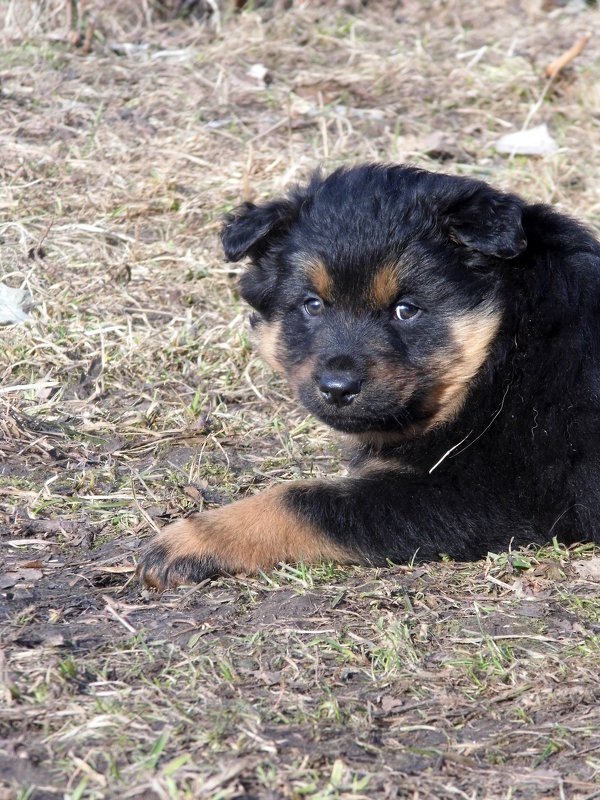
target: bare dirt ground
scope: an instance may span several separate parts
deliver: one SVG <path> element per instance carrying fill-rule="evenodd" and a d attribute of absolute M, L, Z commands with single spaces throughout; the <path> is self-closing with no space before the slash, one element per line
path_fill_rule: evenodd
<path fill-rule="evenodd" d="M 336 439 L 294 405 L 284 384 L 258 361 L 250 343 L 246 309 L 236 293 L 237 268 L 222 262 L 217 235 L 222 215 L 242 200 L 275 194 L 316 167 L 366 160 L 407 161 L 454 173 L 482 177 L 534 200 L 551 202 L 600 229 L 600 14 L 594 3 L 500 2 L 309 3 L 234 12 L 223 3 L 206 3 L 210 13 L 183 19 L 145 2 L 86 2 L 84 19 L 66 16 L 70 3 L 0 1 L 0 282 L 29 291 L 30 322 L 0 329 L 0 798 L 45 798 L 587 798 L 600 797 L 600 611 L 598 558 L 590 547 L 491 554 L 484 563 L 392 567 L 388 570 L 284 567 L 267 576 L 225 578 L 158 596 L 141 589 L 133 577 L 136 550 L 152 529 L 197 506 L 219 504 L 292 476 L 331 474 L 345 467 Z M 499 135 L 546 122 L 560 149 L 545 158 L 500 156 L 493 146 Z M 587 31 L 596 30 L 585 50 L 550 83 L 543 69 Z"/>

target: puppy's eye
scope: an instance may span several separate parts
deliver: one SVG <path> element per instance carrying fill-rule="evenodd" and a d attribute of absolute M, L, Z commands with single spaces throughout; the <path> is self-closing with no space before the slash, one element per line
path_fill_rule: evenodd
<path fill-rule="evenodd" d="M 323 308 L 323 303 L 321 299 L 316 297 L 309 297 L 304 303 L 303 307 L 305 311 L 309 316 L 314 317 L 321 315 Z"/>
<path fill-rule="evenodd" d="M 406 321 L 411 319 L 418 315 L 421 310 L 420 308 L 411 303 L 405 302 L 401 302 L 394 307 L 394 319 L 402 321 Z"/>

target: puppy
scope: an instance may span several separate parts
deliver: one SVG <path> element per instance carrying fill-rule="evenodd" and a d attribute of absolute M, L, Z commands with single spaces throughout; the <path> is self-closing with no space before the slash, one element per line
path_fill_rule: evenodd
<path fill-rule="evenodd" d="M 316 177 L 284 198 L 257 205 L 245 203 L 224 224 L 222 239 L 227 260 L 250 259 L 241 281 L 241 294 L 252 307 L 263 359 L 286 375 L 297 398 L 313 415 L 355 441 L 354 471 L 349 478 L 283 483 L 219 509 L 202 512 L 170 524 L 143 550 L 137 571 L 147 585 L 158 588 L 199 581 L 214 574 L 267 570 L 280 562 L 331 560 L 341 563 L 383 565 L 390 561 L 481 558 L 488 552 L 552 539 L 600 541 L 600 245 L 584 227 L 544 205 L 532 205 L 480 182 L 401 166 L 365 165 Z"/>

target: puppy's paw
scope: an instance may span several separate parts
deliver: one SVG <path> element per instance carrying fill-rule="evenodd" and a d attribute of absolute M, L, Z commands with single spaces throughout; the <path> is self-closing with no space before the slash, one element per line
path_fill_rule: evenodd
<path fill-rule="evenodd" d="M 198 583 L 223 571 L 223 567 L 214 556 L 209 553 L 202 534 L 202 517 L 197 514 L 191 517 L 179 520 L 167 526 L 144 547 L 139 558 L 137 569 L 137 576 L 149 587 L 161 590 L 183 584 Z"/>
<path fill-rule="evenodd" d="M 272 568 L 281 561 L 313 563 L 324 558 L 349 563 L 356 560 L 349 550 L 333 541 L 300 514 L 291 510 L 286 503 L 287 487 L 273 487 L 260 494 L 234 503 L 219 509 L 207 511 L 179 520 L 165 528 L 142 551 L 138 565 L 137 574 L 146 585 L 157 589 L 198 582 L 219 573 L 254 573 Z"/>

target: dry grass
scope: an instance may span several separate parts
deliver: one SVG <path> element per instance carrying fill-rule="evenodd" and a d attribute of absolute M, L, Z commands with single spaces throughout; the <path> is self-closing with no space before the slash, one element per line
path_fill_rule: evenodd
<path fill-rule="evenodd" d="M 598 27 L 599 13 L 592 5 L 525 2 L 373 2 L 355 12 L 337 4 L 308 3 L 276 15 L 266 9 L 235 15 L 221 2 L 220 15 L 165 22 L 149 2 L 89 2 L 79 28 L 95 24 L 90 51 L 70 43 L 64 2 L 0 2 L 0 154 L 0 281 L 29 290 L 33 322 L 0 330 L 0 527 L 4 557 L 0 606 L 3 648 L 0 663 L 0 796 L 26 798 L 183 797 L 600 798 L 600 712 L 598 708 L 600 609 L 590 549 L 502 555 L 474 565 L 443 564 L 386 571 L 285 568 L 259 579 L 221 579 L 210 585 L 153 598 L 130 580 L 135 549 L 152 528 L 198 503 L 220 503 L 271 481 L 336 471 L 343 457 L 331 436 L 289 401 L 286 387 L 258 361 L 248 341 L 247 312 L 236 293 L 236 268 L 223 263 L 217 237 L 222 214 L 242 199 L 274 194 L 317 167 L 363 160 L 406 161 L 484 179 L 562 208 L 600 228 L 600 40 L 596 37 L 550 86 L 544 68 L 583 33 Z M 547 122 L 561 149 L 547 159 L 505 158 L 494 153 L 494 140 L 526 123 Z M 259 62 L 269 70 L 267 83 L 247 74 Z"/>

